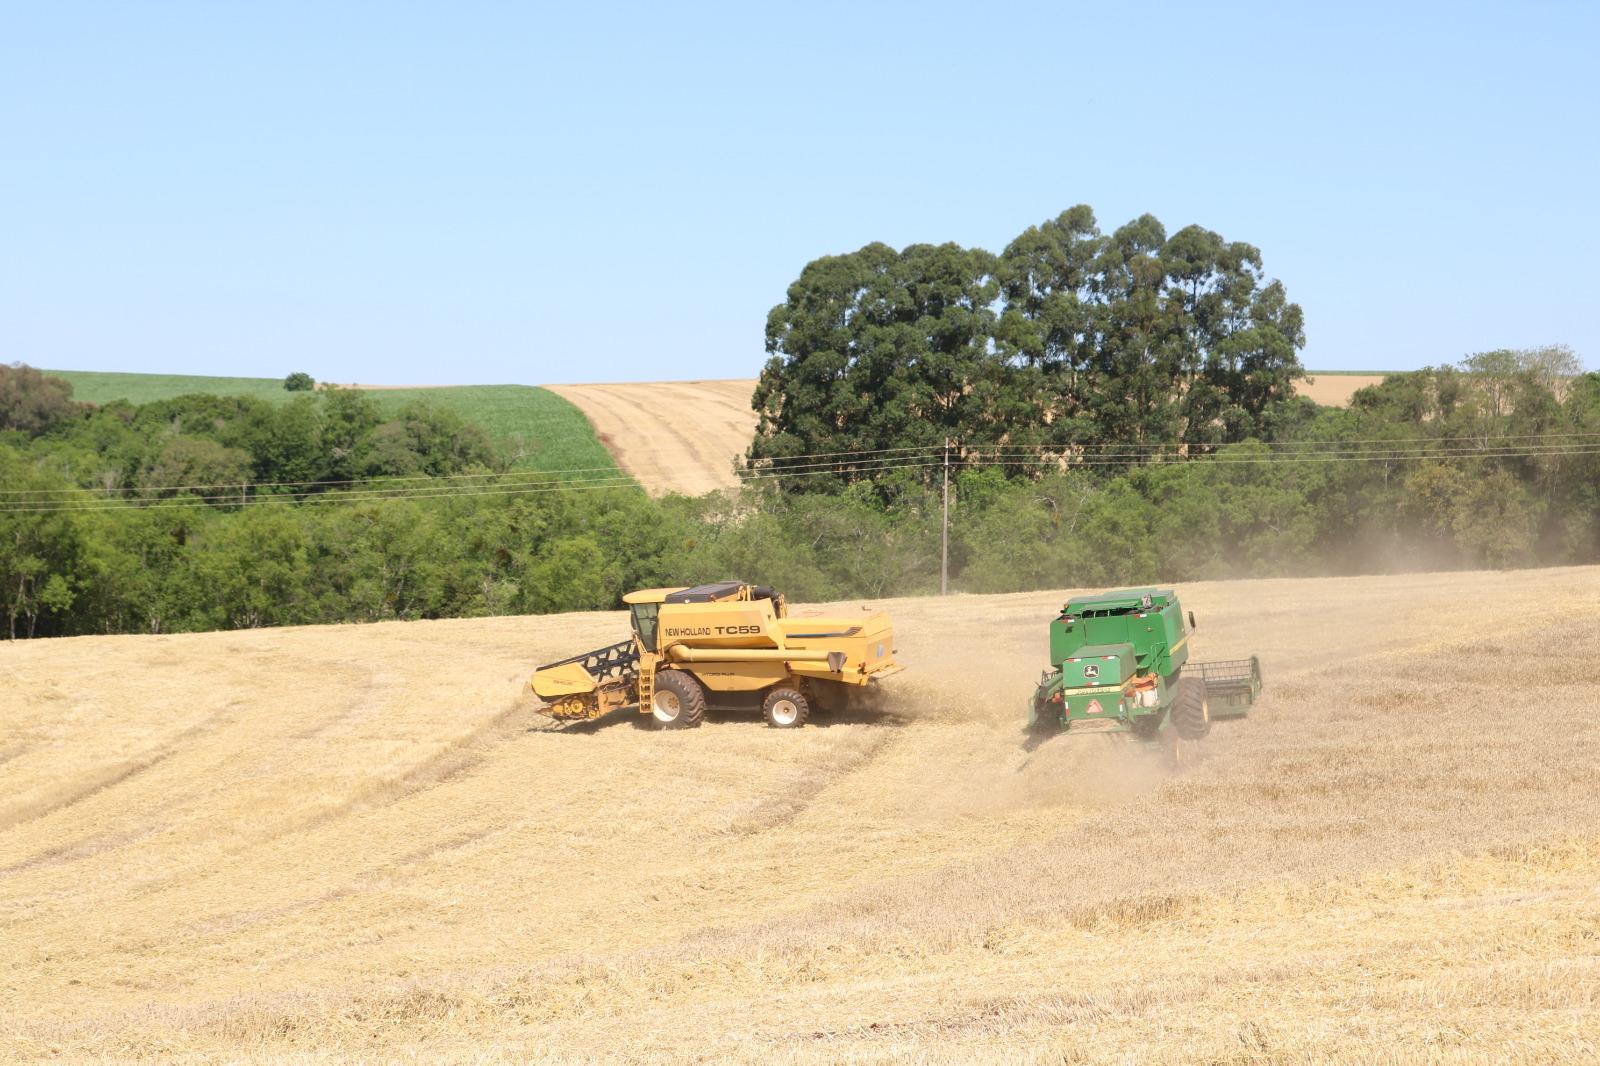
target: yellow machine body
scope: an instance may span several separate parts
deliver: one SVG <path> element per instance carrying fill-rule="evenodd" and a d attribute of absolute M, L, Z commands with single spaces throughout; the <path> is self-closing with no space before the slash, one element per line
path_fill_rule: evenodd
<path fill-rule="evenodd" d="M 894 657 L 892 622 L 884 612 L 853 616 L 790 616 L 784 598 L 772 590 L 736 581 L 692 587 L 643 590 L 624 597 L 632 614 L 633 641 L 540 667 L 530 683 L 557 718 L 591 718 L 631 703 L 649 715 L 658 673 L 679 670 L 697 680 L 711 706 L 744 706 L 780 688 L 799 692 L 814 700 L 836 705 L 845 701 L 844 694 L 901 671 Z"/>

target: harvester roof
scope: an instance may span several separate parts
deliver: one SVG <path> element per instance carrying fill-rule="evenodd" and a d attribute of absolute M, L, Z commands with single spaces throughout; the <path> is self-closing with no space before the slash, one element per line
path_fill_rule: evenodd
<path fill-rule="evenodd" d="M 1174 590 L 1145 587 L 1108 591 L 1103 593 L 1077 596 L 1070 599 L 1064 609 L 1065 613 L 1078 614 L 1095 611 L 1115 611 L 1142 608 L 1162 608 L 1175 599 Z"/>
<path fill-rule="evenodd" d="M 666 603 L 696 603 L 721 601 L 735 597 L 743 587 L 745 583 L 737 581 L 725 581 L 699 585 L 675 591 L 665 597 Z"/>
<path fill-rule="evenodd" d="M 625 595 L 623 599 L 626 604 L 651 603 L 676 604 L 718 602 L 738 598 L 741 590 L 750 587 L 749 599 L 773 599 L 777 596 L 773 589 L 763 586 L 752 586 L 742 581 L 723 581 L 688 587 L 674 587 L 640 590 Z"/>
<path fill-rule="evenodd" d="M 639 590 L 624 595 L 623 599 L 625 604 L 660 603 L 665 601 L 668 595 L 679 592 L 684 591 L 683 587 L 660 588 Z"/>

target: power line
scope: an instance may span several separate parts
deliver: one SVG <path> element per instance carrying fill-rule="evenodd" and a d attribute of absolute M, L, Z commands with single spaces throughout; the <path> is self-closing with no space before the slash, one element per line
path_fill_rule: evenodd
<path fill-rule="evenodd" d="M 538 495 L 548 492 L 567 492 L 638 488 L 626 475 L 606 478 L 524 482 L 493 487 L 424 484 L 408 488 L 325 493 L 278 494 L 250 497 L 228 495 L 136 500 L 112 499 L 90 500 L 16 501 L 0 506 L 0 513 L 49 513 L 208 506 L 214 503 L 247 507 L 287 503 L 313 504 L 379 502 L 394 499 L 431 499 L 450 496 Z M 1460 449 L 1445 453 L 1422 450 L 1300 455 L 1207 456 L 1174 464 L 1189 467 L 1375 461 L 1388 462 L 1432 459 L 1471 460 L 1600 454 L 1600 443 L 1562 446 L 1529 446 L 1521 450 Z M 871 473 L 942 465 L 937 457 L 909 455 L 850 463 L 812 464 L 820 469 L 742 474 L 741 481 L 774 481 L 836 473 Z M 965 466 L 1037 466 L 1046 459 L 968 456 Z M 1061 459 L 1062 469 L 1127 465 L 1126 459 L 1099 457 Z"/>
<path fill-rule="evenodd" d="M 1389 462 L 1423 460 L 1449 460 L 1456 461 L 1572 455 L 1600 455 L 1600 443 L 1564 449 L 1549 449 L 1522 451 L 1479 451 L 1456 454 L 1420 452 L 1364 453 L 1345 455 L 1241 456 L 1205 456 L 1172 463 L 1149 463 L 1141 465 L 1140 469 L 1199 468 L 1230 465 L 1285 465 L 1305 463 L 1352 462 Z M 969 460 L 966 465 L 1039 466 L 1044 461 L 1034 458 L 994 457 Z M 1126 460 L 1093 458 L 1063 463 L 1063 470 L 1078 466 L 1129 466 Z"/>
<path fill-rule="evenodd" d="M 474 486 L 420 486 L 406 490 L 360 490 L 336 493 L 279 494 L 245 497 L 230 494 L 221 496 L 195 496 L 146 500 L 107 499 L 60 501 L 21 501 L 11 504 L 0 504 L 0 513 L 73 513 L 207 507 L 215 503 L 236 506 L 242 509 L 277 504 L 302 505 L 368 503 L 453 497 L 516 495 L 537 495 L 550 492 L 642 489 L 631 477 L 575 480 L 482 488 Z M 831 468 L 808 471 L 756 474 L 743 478 L 746 482 L 804 477 L 843 472 Z M 870 470 L 908 469 L 939 464 L 932 461 L 879 460 Z"/>
<path fill-rule="evenodd" d="M 236 496 L 242 491 L 270 488 L 313 488 L 361 485 L 379 485 L 397 482 L 429 482 L 479 481 L 507 477 L 534 477 L 551 478 L 566 474 L 612 474 L 627 478 L 616 465 L 601 467 L 467 473 L 443 475 L 387 475 L 356 479 L 334 479 L 264 482 L 238 481 L 197 484 L 131 486 L 121 491 L 150 493 L 159 492 L 195 492 L 217 490 L 220 497 Z M 802 454 L 792 456 L 763 458 L 752 462 L 789 462 L 793 460 L 828 459 L 833 457 L 882 455 L 919 452 L 936 453 L 938 448 L 905 447 Z M 0 489 L 0 496 L 21 496 L 75 493 L 84 490 L 77 488 L 52 488 L 48 489 Z M 809 466 L 833 465 L 829 463 L 802 463 L 782 469 L 797 469 Z M 272 495 L 297 495 L 277 493 Z"/>
<path fill-rule="evenodd" d="M 1600 442 L 1575 442 L 1567 445 L 1519 445 L 1461 448 L 1334 449 L 1294 454 L 1279 453 L 1262 456 L 1227 454 L 1186 455 L 1181 453 L 1116 453 L 1084 456 L 1054 455 L 1021 449 L 1006 449 L 977 452 L 968 462 L 981 461 L 988 456 L 1008 458 L 1024 457 L 1043 464 L 1057 462 L 1067 465 L 1123 465 L 1154 460 L 1173 459 L 1196 462 L 1293 461 L 1308 459 L 1352 460 L 1413 459 L 1459 456 L 1468 457 L 1495 457 L 1516 449 L 1527 449 L 1518 454 L 1565 454 L 1600 447 Z"/>
<path fill-rule="evenodd" d="M 444 485 L 392 490 L 361 490 L 340 493 L 284 494 L 237 498 L 233 496 L 164 498 L 157 500 L 121 500 L 22 501 L 0 506 L 0 513 L 74 513 L 208 507 L 214 502 L 246 508 L 277 504 L 352 504 L 478 496 L 539 495 L 546 493 L 641 489 L 631 478 L 615 477 L 490 487 Z M 1211 456 L 1159 466 L 1191 470 L 1230 465 L 1271 465 L 1336 462 L 1435 460 L 1463 461 L 1531 457 L 1600 454 L 1600 444 L 1518 450 L 1472 451 L 1461 455 L 1420 452 L 1396 452 L 1338 455 Z M 878 460 L 864 471 L 870 473 L 930 468 L 943 465 L 938 458 L 908 456 Z M 747 475 L 742 481 L 777 481 L 828 474 L 862 472 L 831 468 L 792 472 L 784 471 Z M 1039 465 L 1037 458 L 969 457 L 963 464 L 969 467 L 1031 467 Z M 1124 461 L 1099 457 L 1068 461 L 1063 467 L 1127 465 Z"/>
<path fill-rule="evenodd" d="M 1055 444 L 1049 443 L 1027 444 L 999 442 L 993 443 L 972 443 L 959 446 L 965 449 L 1012 449 L 1020 451 L 1067 451 L 1073 449 L 1107 449 L 1112 448 L 1147 449 L 1215 448 L 1248 445 L 1270 448 L 1316 448 L 1371 444 L 1376 445 L 1429 445 L 1438 443 L 1481 442 L 1489 446 L 1495 442 L 1555 440 L 1578 438 L 1600 438 L 1600 431 L 1570 432 L 1488 436 L 1476 435 L 1429 437 L 1280 441 L 1270 442 L 1250 441 L 1210 443 L 1195 442 L 1142 443 L 1138 442 L 1111 442 L 1076 444 Z"/>
<path fill-rule="evenodd" d="M 559 475 L 601 475 L 604 479 L 623 481 L 632 479 L 615 466 L 435 475 L 402 475 L 349 479 L 261 482 L 225 482 L 198 484 L 132 486 L 119 491 L 132 493 L 191 492 L 217 491 L 206 499 L 229 500 L 256 490 L 285 488 L 311 490 L 323 487 L 358 486 L 389 486 L 419 482 L 429 486 L 460 482 L 484 482 L 497 478 L 535 478 L 551 484 L 591 480 L 587 478 L 564 478 Z M 1102 442 L 1055 444 L 978 443 L 953 446 L 958 456 L 969 456 L 974 452 L 998 452 L 1024 454 L 1056 453 L 1070 462 L 1085 461 L 1073 454 L 1094 452 L 1094 459 L 1146 459 L 1156 454 L 1194 448 L 1228 447 L 1237 444 Z M 772 471 L 784 472 L 871 462 L 874 456 L 915 458 L 941 456 L 944 449 L 936 445 L 865 449 L 763 457 L 746 461 L 751 464 L 784 464 L 750 467 L 737 473 L 742 479 Z M 1308 448 L 1326 455 L 1353 445 L 1422 446 L 1469 441 L 1491 448 L 1497 442 L 1600 438 L 1600 432 L 1572 432 L 1515 435 L 1390 438 L 1320 441 L 1249 442 L 1265 448 Z M 73 494 L 92 489 L 70 488 L 0 489 L 0 497 L 23 498 L 0 502 L 23 502 L 26 498 Z M 277 497 L 298 498 L 319 494 L 312 491 L 270 494 Z M 865 457 L 855 461 L 844 457 Z"/>
<path fill-rule="evenodd" d="M 338 493 L 308 491 L 245 496 L 235 487 L 224 493 L 195 495 L 176 499 L 137 499 L 115 498 L 80 500 L 17 500 L 0 502 L 0 513 L 24 509 L 22 504 L 34 504 L 33 510 L 77 510 L 131 506 L 195 505 L 216 503 L 249 506 L 277 502 L 299 502 L 304 503 L 354 501 L 373 498 L 421 498 L 449 494 L 480 494 L 468 491 L 479 487 L 449 483 L 431 483 L 419 485 L 354 490 Z M 492 486 L 494 490 L 535 492 L 545 489 L 565 489 L 573 487 L 638 487 L 631 476 L 618 474 L 608 477 L 548 480 L 541 475 Z M 826 469 L 746 473 L 739 474 L 742 481 L 835 472 L 841 472 L 839 463 L 809 464 Z M 869 471 L 903 465 L 914 456 L 860 460 L 852 466 Z"/>

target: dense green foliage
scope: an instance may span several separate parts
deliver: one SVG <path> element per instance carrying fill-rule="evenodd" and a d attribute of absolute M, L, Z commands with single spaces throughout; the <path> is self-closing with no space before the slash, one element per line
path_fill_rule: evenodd
<path fill-rule="evenodd" d="M 53 425 L 76 414 L 82 407 L 72 399 L 72 386 L 58 378 L 46 376 L 34 368 L 18 365 L 0 367 L 0 431 L 16 431 L 27 434 L 39 433 Z"/>
<path fill-rule="evenodd" d="M 581 412 L 567 401 L 546 389 L 519 385 L 362 389 L 390 417 L 417 401 L 452 414 L 483 429 L 510 469 L 547 471 L 583 469 L 615 473 L 615 465 Z M 44 373 L 70 383 L 75 400 L 104 405 L 120 400 L 141 404 L 188 395 L 245 396 L 274 403 L 290 402 L 298 394 L 286 391 L 281 379 L 220 377 L 50 370 Z"/>
<path fill-rule="evenodd" d="M 1278 437 L 1292 412 L 1294 379 L 1304 375 L 1295 351 L 1304 344 L 1301 312 L 1278 282 L 1264 279 L 1259 250 L 1193 225 L 1171 235 L 1149 214 L 1103 235 L 1089 207 L 1078 206 L 1020 235 L 999 255 L 953 245 L 914 245 L 898 252 L 880 243 L 809 263 L 767 320 L 767 362 L 753 399 L 761 420 L 749 458 L 780 469 L 791 456 L 939 444 L 947 436 L 974 445 L 1026 446 L 1041 453 L 1041 464 L 1014 471 L 1029 476 L 1086 445 L 1183 444 L 1193 453 L 1225 443 Z M 810 490 L 833 491 L 837 486 L 820 477 L 805 483 Z M 866 466 L 850 466 L 844 480 L 873 476 Z"/>
<path fill-rule="evenodd" d="M 52 415 L 9 435 L 9 444 L 37 467 L 58 472 L 68 484 L 98 491 L 100 500 L 225 495 L 235 503 L 244 484 L 252 485 L 245 497 L 326 490 L 319 482 L 491 472 L 500 463 L 484 431 L 450 411 L 414 402 L 390 414 L 360 391 L 330 390 L 275 404 L 247 397 L 192 395 L 138 405 L 120 401 L 88 409 L 73 403 L 54 406 Z M 28 382 L 26 368 L 0 367 L 0 389 L 29 394 L 62 384 L 47 376 Z"/>
<path fill-rule="evenodd" d="M 417 499 L 370 499 L 327 485 L 305 502 L 251 487 L 248 506 L 163 486 L 413 470 L 442 473 L 487 469 L 483 436 L 448 413 L 419 407 L 394 420 L 362 394 L 334 391 L 275 405 L 240 398 L 194 397 L 85 412 L 68 402 L 45 428 L 0 436 L 0 611 L 15 636 L 105 632 L 160 632 L 229 627 L 611 608 L 629 588 L 739 577 L 776 584 L 798 600 L 925 593 L 938 588 L 940 499 L 933 469 L 910 470 L 829 493 L 785 493 L 764 480 L 738 495 L 652 500 L 636 489 L 584 487 Z M 1250 441 L 1222 445 L 1200 458 L 1061 468 L 1027 478 L 969 455 L 954 480 L 951 572 L 957 590 L 980 592 L 1210 578 L 1600 561 L 1600 374 L 1578 374 L 1569 352 L 1548 350 L 1477 355 L 1461 365 L 1397 375 L 1359 393 L 1348 410 L 1295 404 L 1274 445 Z M 154 498 L 154 505 L 66 511 L 36 508 L 40 499 L 87 504 L 131 496 Z"/>
<path fill-rule="evenodd" d="M 315 389 L 315 379 L 307 372 L 293 372 L 286 376 L 283 386 L 286 391 L 297 392 L 311 391 Z"/>

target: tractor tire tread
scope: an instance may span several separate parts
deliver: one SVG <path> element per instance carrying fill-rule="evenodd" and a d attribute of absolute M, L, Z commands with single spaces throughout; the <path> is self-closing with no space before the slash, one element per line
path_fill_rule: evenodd
<path fill-rule="evenodd" d="M 659 690 L 664 688 L 678 696 L 682 710 L 677 719 L 669 723 L 661 723 L 663 728 L 693 728 L 701 725 L 706 709 L 706 696 L 704 688 L 698 680 L 682 670 L 666 670 L 658 673 L 655 680 L 655 688 Z"/>
<path fill-rule="evenodd" d="M 1191 677 L 1178 679 L 1177 690 L 1170 714 L 1171 724 L 1180 738 L 1186 740 L 1200 740 L 1208 734 L 1211 725 L 1207 711 L 1205 682 L 1199 678 Z"/>
<path fill-rule="evenodd" d="M 762 714 L 770 728 L 800 728 L 806 724 L 810 711 L 810 703 L 806 696 L 795 688 L 780 686 L 769 691 L 762 700 Z M 792 702 L 798 712 L 792 722 L 779 721 L 774 715 L 774 708 L 782 701 Z"/>

